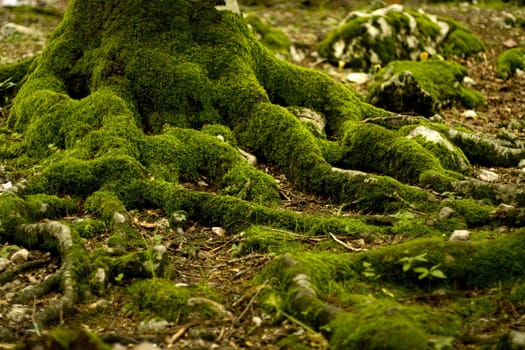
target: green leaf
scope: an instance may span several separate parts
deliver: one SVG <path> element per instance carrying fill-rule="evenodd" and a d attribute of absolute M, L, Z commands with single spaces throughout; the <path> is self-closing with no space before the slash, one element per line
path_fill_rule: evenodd
<path fill-rule="evenodd" d="M 431 270 L 430 273 L 431 276 L 433 277 L 445 279 L 447 278 L 445 274 L 440 270 Z"/>
<path fill-rule="evenodd" d="M 368 268 L 372 266 L 373 265 L 369 262 L 365 261 L 363 261 L 362 265 L 364 266 L 362 267 Z"/>
<path fill-rule="evenodd" d="M 420 280 L 425 278 L 429 275 L 430 271 L 427 268 L 423 267 L 416 267 L 418 268 L 414 268 L 414 272 L 419 273 L 418 279 L 420 279 Z"/>
<path fill-rule="evenodd" d="M 410 261 L 409 263 L 407 263 L 403 264 L 403 271 L 406 272 L 410 269 L 411 265 Z"/>
<path fill-rule="evenodd" d="M 429 261 L 425 258 L 427 254 L 426 252 L 424 253 L 414 257 L 415 262 L 416 261 L 425 262 Z"/>

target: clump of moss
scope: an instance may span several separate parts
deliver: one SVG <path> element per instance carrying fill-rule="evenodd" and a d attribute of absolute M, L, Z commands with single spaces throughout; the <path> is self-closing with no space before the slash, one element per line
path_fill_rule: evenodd
<path fill-rule="evenodd" d="M 525 70 L 525 48 L 515 48 L 504 51 L 497 59 L 497 76 L 503 79 L 507 79 L 515 73 L 517 69 Z"/>
<path fill-rule="evenodd" d="M 342 313 L 333 321 L 327 327 L 334 330 L 330 340 L 331 349 L 346 349 L 350 350 L 367 349 L 409 350 L 422 349 L 427 349 L 428 343 L 426 335 L 420 329 L 399 306 L 387 305 L 379 305 L 375 307 L 368 306 L 362 311 L 356 314 Z"/>
<path fill-rule="evenodd" d="M 262 44 L 269 48 L 269 49 L 285 58 L 289 57 L 290 53 L 290 48 L 292 45 L 291 41 L 288 37 L 282 30 L 273 28 L 271 26 L 264 22 L 257 16 L 253 14 L 250 14 L 245 17 L 245 21 L 249 24 Z"/>
<path fill-rule="evenodd" d="M 371 12 L 354 12 L 349 15 L 346 23 L 330 32 L 319 44 L 318 49 L 320 55 L 335 63 L 343 62 L 349 66 L 366 70 L 378 64 L 384 65 L 393 60 L 417 60 L 422 53 L 447 56 L 455 55 L 464 56 L 470 56 L 484 50 L 484 45 L 482 41 L 468 30 L 449 18 L 437 18 L 415 11 L 405 9 L 399 5 L 392 5 L 388 7 L 377 9 Z"/>
<path fill-rule="evenodd" d="M 467 69 L 458 63 L 439 60 L 429 60 L 420 62 L 404 61 L 392 61 L 375 75 L 375 82 L 370 86 L 368 99 L 371 103 L 396 112 L 414 112 L 426 116 L 430 116 L 436 113 L 443 107 L 459 104 L 469 108 L 473 108 L 482 104 L 484 100 L 482 94 L 474 90 L 461 86 L 463 79 L 467 74 Z M 400 81 L 407 74 L 413 79 L 409 82 Z M 421 96 L 426 97 L 418 103 L 414 103 L 414 98 Z M 415 91 L 407 90 L 407 86 L 413 87 Z"/>
<path fill-rule="evenodd" d="M 160 317 L 168 321 L 177 321 L 185 322 L 193 311 L 209 317 L 216 314 L 217 310 L 214 309 L 212 303 L 203 303 L 191 302 L 191 299 L 201 297 L 215 299 L 214 292 L 205 288 L 192 288 L 184 286 L 176 286 L 173 281 L 160 279 L 152 279 L 135 282 L 128 289 L 134 301 L 132 306 L 143 315 L 147 316 L 155 316 Z"/>

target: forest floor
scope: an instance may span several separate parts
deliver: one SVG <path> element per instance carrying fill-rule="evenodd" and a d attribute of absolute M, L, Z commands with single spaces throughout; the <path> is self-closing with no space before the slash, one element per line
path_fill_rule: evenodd
<path fill-rule="evenodd" d="M 182 232 L 171 232 L 162 236 L 161 243 L 168 247 L 176 275 L 175 282 L 184 285 L 203 285 L 216 289 L 219 293 L 224 312 L 223 320 L 192 319 L 182 324 L 174 322 L 158 327 L 153 322 L 145 323 L 129 307 L 131 300 L 125 279 L 112 284 L 104 296 L 86 295 L 72 316 L 64 318 L 63 323 L 68 326 L 85 328 L 93 331 L 107 341 L 131 346 L 145 342 L 156 344 L 160 348 L 185 349 L 278 349 L 287 347 L 277 343 L 291 335 L 308 349 L 326 349 L 327 345 L 323 338 L 289 317 L 276 318 L 267 314 L 259 301 L 258 296 L 265 285 L 255 286 L 253 279 L 274 256 L 267 254 L 253 253 L 237 256 L 236 249 L 242 244 L 243 234 L 231 235 L 222 228 L 203 227 L 197 223 L 189 222 Z M 495 61 L 498 55 L 514 43 L 518 45 L 525 43 L 525 29 L 504 25 L 505 12 L 525 18 L 524 10 L 467 6 L 435 5 L 425 7 L 427 12 L 452 17 L 464 24 L 485 40 L 487 51 L 478 59 L 460 60 L 469 68 L 469 76 L 476 82 L 474 87 L 484 93 L 486 104 L 476 110 L 476 114 L 467 116 L 464 110 L 453 108 L 441 111 L 447 123 L 453 126 L 462 126 L 484 134 L 509 138 L 525 139 L 525 74 L 518 74 L 505 81 L 496 77 Z M 337 9 L 314 10 L 281 6 L 272 8 L 248 8 L 244 10 L 257 14 L 273 25 L 282 29 L 306 51 L 302 65 L 326 71 L 342 83 L 350 84 L 343 79 L 350 71 L 341 71 L 318 59 L 314 52 L 315 44 L 347 14 L 349 10 Z M 45 44 L 45 37 L 61 18 L 44 13 L 8 11 L 0 8 L 0 28 L 9 21 L 31 28 L 34 32 L 17 40 L 0 40 L 0 63 L 12 62 L 39 52 Z M 46 253 L 31 250 L 28 260 L 43 260 L 40 267 L 20 274 L 15 281 L 0 286 L 0 310 L 9 310 L 7 296 L 44 279 L 56 270 L 60 262 Z M 283 175 L 268 166 L 268 170 L 279 180 L 283 207 L 301 213 L 337 213 L 340 209 L 315 197 L 298 192 L 290 186 Z M 163 213 L 158 210 L 145 210 L 130 213 L 134 226 L 148 241 L 158 232 Z M 17 326 L 7 325 L 7 316 L 0 313 L 0 324 L 14 331 L 15 341 L 26 339 L 38 331 L 25 319 Z M 524 187 L 525 173 L 523 169 L 499 169 L 489 169 L 501 176 L 498 181 Z M 402 236 L 380 238 L 367 244 L 362 240 L 346 241 L 355 247 L 368 249 L 405 240 Z M 324 236 L 315 237 L 295 237 L 316 246 L 332 238 Z M 27 307 L 40 308 L 53 301 L 58 295 L 51 294 Z M 85 241 L 86 248 L 99 246 L 107 237 L 98 235 L 95 239 Z M 500 317 L 519 317 L 512 308 L 502 306 Z M 498 326 L 483 330 L 484 334 L 498 335 Z M 0 253 L 9 256 L 12 247 L 0 245 Z M 491 324 L 500 325 L 509 321 L 495 317 Z M 353 85 L 359 91 L 364 92 L 364 86 Z M 10 348 L 10 344 L 0 344 L 0 349 Z M 186 186 L 205 186 L 202 182 Z M 457 344 L 457 348 L 473 348 Z M 71 221 L 80 219 L 72 216 Z"/>

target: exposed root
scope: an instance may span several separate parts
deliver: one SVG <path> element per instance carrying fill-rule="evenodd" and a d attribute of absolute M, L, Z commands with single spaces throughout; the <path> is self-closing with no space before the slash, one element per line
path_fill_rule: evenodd
<path fill-rule="evenodd" d="M 35 318 L 41 330 L 47 325 L 63 318 L 65 314 L 71 313 L 78 298 L 77 282 L 75 280 L 75 260 L 74 243 L 69 227 L 61 223 L 54 221 L 49 221 L 44 223 L 28 224 L 19 225 L 19 230 L 21 234 L 33 240 L 48 243 L 52 239 L 54 244 L 47 247 L 57 249 L 62 261 L 61 267 L 53 279 L 60 279 L 60 288 L 63 296 L 57 301 L 45 309 L 36 314 Z M 34 295 L 39 295 L 41 291 L 37 290 Z M 43 288 L 45 290 L 50 286 L 47 286 Z"/>

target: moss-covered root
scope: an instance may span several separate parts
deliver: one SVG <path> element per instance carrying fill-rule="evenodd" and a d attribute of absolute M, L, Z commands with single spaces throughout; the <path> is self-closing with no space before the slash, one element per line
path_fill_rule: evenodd
<path fill-rule="evenodd" d="M 156 181 L 147 181 L 147 182 L 134 184 L 138 189 L 130 190 L 133 192 L 142 191 L 139 196 L 145 200 L 149 205 L 162 208 L 167 213 L 173 213 L 180 210 L 184 210 L 193 218 L 206 225 L 213 226 L 222 226 L 233 232 L 239 231 L 253 225 L 264 225 L 296 232 L 315 235 L 324 234 L 328 232 L 343 233 L 357 237 L 372 232 L 380 232 L 381 228 L 369 225 L 358 219 L 339 217 L 325 217 L 317 215 L 313 216 L 297 213 L 285 210 L 275 209 L 229 196 L 219 196 L 208 193 L 193 191 L 166 182 Z"/>
<path fill-rule="evenodd" d="M 15 95 L 22 85 L 24 77 L 31 71 L 32 64 L 34 60 L 34 56 L 23 60 L 19 62 L 0 66 L 0 107 L 7 101 Z"/>
<path fill-rule="evenodd" d="M 286 109 L 269 103 L 262 103 L 257 105 L 251 117 L 245 120 L 236 131 L 239 140 L 257 153 L 269 159 L 283 169 L 289 179 L 303 189 L 340 203 L 346 203 L 359 210 L 368 211 L 391 211 L 411 205 L 418 206 L 424 201 L 428 199 L 428 195 L 421 190 L 404 185 L 391 178 L 346 171 L 339 171 L 331 166 L 323 157 L 323 153 L 316 139 L 300 121 Z M 350 157 L 354 157 L 363 163 L 367 163 L 368 159 L 364 159 L 358 154 L 351 154 Z M 402 149 L 398 147 L 398 153 L 391 155 L 395 157 L 403 154 Z M 381 164 L 391 160 L 375 158 Z M 408 142 L 418 146 L 414 141 L 407 140 Z M 410 155 L 417 156 L 417 152 L 411 152 Z M 354 125 L 349 120 L 347 124 Z"/>
<path fill-rule="evenodd" d="M 35 247 L 58 251 L 61 259 L 61 267 L 52 278 L 48 279 L 39 286 L 33 289 L 26 291 L 15 298 L 15 303 L 25 303 L 44 294 L 49 292 L 51 288 L 56 287 L 55 283 L 60 286 L 62 296 L 55 302 L 37 314 L 35 318 L 39 327 L 44 327 L 59 320 L 64 316 L 72 312 L 78 297 L 80 287 L 79 282 L 83 275 L 83 270 L 87 267 L 83 260 L 86 255 L 82 250 L 83 249 L 74 236 L 68 226 L 55 221 L 47 221 L 49 222 L 34 224 L 23 224 L 18 227 L 18 235 L 20 242 L 15 242 L 30 247 Z"/>
<path fill-rule="evenodd" d="M 500 204 L 502 203 L 512 205 L 516 205 L 521 207 L 525 206 L 525 189 L 516 187 L 516 186 L 506 184 L 490 183 L 470 178 L 465 180 L 451 182 L 451 186 L 455 192 L 466 195 L 473 198 L 489 200 L 496 204 Z"/>
<path fill-rule="evenodd" d="M 313 284 L 307 266 L 288 256 L 283 256 L 273 263 L 271 270 L 278 273 L 280 280 L 279 288 L 284 294 L 284 302 L 283 309 L 315 329 L 323 331 L 330 340 L 331 349 L 397 349 L 427 349 L 427 341 L 422 331 L 399 307 L 392 304 L 388 305 L 364 305 L 355 313 L 345 311 L 335 306 L 320 300 L 316 291 L 317 287 Z"/>
<path fill-rule="evenodd" d="M 513 48 L 502 53 L 497 59 L 497 74 L 500 78 L 504 79 L 508 79 L 515 73 L 517 69 L 525 70 L 525 48 Z"/>
<path fill-rule="evenodd" d="M 108 190 L 99 190 L 87 198 L 84 205 L 88 211 L 95 214 L 105 221 L 107 225 L 111 228 L 112 233 L 108 242 L 108 246 L 116 252 L 124 253 L 130 239 L 137 236 L 136 232 L 131 225 L 127 211 L 125 206 L 115 194 Z"/>
<path fill-rule="evenodd" d="M 106 344 L 94 334 L 84 329 L 69 329 L 60 327 L 52 330 L 52 331 L 41 336 L 34 336 L 28 339 L 23 346 L 16 347 L 16 350 L 31 350 L 35 349 L 50 350 L 63 350 L 78 349 L 101 350 L 108 350 L 112 347 Z"/>
<path fill-rule="evenodd" d="M 464 151 L 466 155 L 472 162 L 489 166 L 501 166 L 508 167 L 517 166 L 520 161 L 525 158 L 525 145 L 519 141 L 511 147 L 503 145 L 502 143 L 495 140 L 491 140 L 474 134 L 467 133 L 452 129 L 448 129 L 447 134 L 448 138 Z"/>

